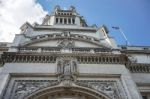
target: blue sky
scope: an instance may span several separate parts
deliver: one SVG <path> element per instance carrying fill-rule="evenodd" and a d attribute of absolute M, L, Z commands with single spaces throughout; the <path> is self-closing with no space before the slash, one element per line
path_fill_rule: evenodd
<path fill-rule="evenodd" d="M 84 16 L 89 26 L 95 24 L 99 27 L 104 24 L 109 28 L 109 35 L 115 37 L 115 38 L 118 44 L 123 45 L 121 44 L 125 44 L 125 41 L 123 37 L 119 31 L 114 30 L 110 27 L 115 26 L 120 26 L 126 35 L 131 45 L 150 46 L 150 0 L 14 0 L 5 0 L 1 0 L 0 5 L 0 42 L 12 42 L 15 36 L 15 34 L 19 34 L 20 32 L 19 27 L 27 21 L 28 22 L 32 24 L 32 23 L 36 22 L 41 23 L 42 19 L 47 13 L 52 11 L 56 5 L 60 5 L 62 9 L 63 8 L 68 8 L 72 5 L 76 7 L 77 11 L 83 16 Z"/>
<path fill-rule="evenodd" d="M 51 12 L 56 4 L 61 6 L 61 8 L 69 8 L 70 4 L 71 5 L 75 6 L 78 12 L 83 16 L 84 16 L 86 20 L 89 25 L 95 24 L 98 26 L 102 26 L 100 25 L 104 24 L 108 27 L 110 32 L 110 36 L 116 37 L 115 38 L 118 44 L 125 44 L 125 40 L 119 31 L 114 30 L 110 27 L 115 26 L 120 26 L 124 32 L 128 39 L 131 45 L 140 45 L 144 46 L 145 45 L 150 46 L 150 0 L 38 0 L 37 2 L 41 4 L 44 10 Z"/>
<path fill-rule="evenodd" d="M 86 20 L 89 25 L 95 24 L 98 26 L 100 26 L 104 24 L 108 27 L 110 32 L 110 36 L 116 37 L 115 38 L 118 44 L 125 44 L 125 41 L 122 35 L 116 30 L 114 30 L 110 27 L 115 26 L 120 26 L 124 32 L 128 39 L 128 41 L 132 44 L 130 45 L 135 45 L 150 46 L 150 0 L 37 0 L 37 2 L 41 4 L 44 10 L 51 12 L 56 4 L 61 6 L 61 8 L 69 8 L 71 4 L 72 5 L 76 7 L 77 11 L 80 15 L 84 16 Z"/>

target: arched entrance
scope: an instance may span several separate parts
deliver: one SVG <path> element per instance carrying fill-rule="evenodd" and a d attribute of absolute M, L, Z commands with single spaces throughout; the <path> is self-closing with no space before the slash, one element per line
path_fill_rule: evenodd
<path fill-rule="evenodd" d="M 60 86 L 59 87 L 57 86 L 58 87 L 45 88 L 37 91 L 31 94 L 24 98 L 27 99 L 111 99 L 108 96 L 102 93 L 97 92 L 94 90 L 88 89 L 90 88 L 76 87 L 70 87 L 68 88 Z"/>

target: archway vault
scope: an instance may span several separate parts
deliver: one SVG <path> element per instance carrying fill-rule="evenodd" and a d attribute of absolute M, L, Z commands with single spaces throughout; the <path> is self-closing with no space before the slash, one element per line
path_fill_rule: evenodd
<path fill-rule="evenodd" d="M 94 90 L 84 87 L 78 86 L 64 87 L 66 86 L 52 86 L 54 87 L 50 87 L 44 88 L 32 93 L 24 98 L 25 99 L 111 99 L 108 96 L 103 93 L 98 92 Z"/>

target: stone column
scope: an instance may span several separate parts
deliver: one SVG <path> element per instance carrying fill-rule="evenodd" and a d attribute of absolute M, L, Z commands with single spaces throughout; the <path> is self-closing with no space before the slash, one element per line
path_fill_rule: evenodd
<path fill-rule="evenodd" d="M 66 18 L 66 20 L 67 22 L 65 23 L 69 24 L 68 20 L 70 19 L 68 18 Z"/>
<path fill-rule="evenodd" d="M 60 24 L 60 18 L 58 18 L 58 24 Z"/>
<path fill-rule="evenodd" d="M 64 18 L 62 18 L 62 24 L 64 24 Z"/>
<path fill-rule="evenodd" d="M 2 95 L 4 94 L 4 89 L 6 88 L 7 82 L 8 82 L 10 77 L 9 78 L 9 74 L 1 73 L 0 74 L 0 99 L 2 99 Z"/>
<path fill-rule="evenodd" d="M 70 18 L 71 22 L 72 25 L 73 23 L 72 22 L 72 18 Z"/>

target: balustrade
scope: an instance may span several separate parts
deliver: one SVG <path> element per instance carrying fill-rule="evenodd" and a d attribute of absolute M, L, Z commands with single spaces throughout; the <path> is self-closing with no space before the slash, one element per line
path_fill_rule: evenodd
<path fill-rule="evenodd" d="M 149 73 L 150 71 L 150 65 L 146 64 L 140 64 L 135 63 L 131 64 L 127 64 L 126 66 L 131 72 L 138 73 Z"/>

